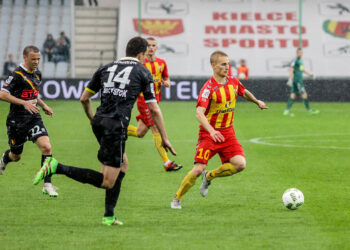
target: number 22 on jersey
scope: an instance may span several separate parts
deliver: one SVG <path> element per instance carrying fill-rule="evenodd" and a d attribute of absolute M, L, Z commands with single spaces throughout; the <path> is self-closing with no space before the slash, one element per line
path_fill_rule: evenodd
<path fill-rule="evenodd" d="M 104 87 L 109 88 L 113 88 L 117 87 L 115 83 L 119 83 L 119 89 L 125 89 L 126 85 L 130 83 L 130 81 L 129 77 L 131 72 L 133 68 L 133 66 L 128 66 L 126 67 L 115 75 L 117 68 L 118 65 L 113 65 L 106 70 L 109 72 L 110 72 L 108 78 L 107 82 L 104 82 Z"/>

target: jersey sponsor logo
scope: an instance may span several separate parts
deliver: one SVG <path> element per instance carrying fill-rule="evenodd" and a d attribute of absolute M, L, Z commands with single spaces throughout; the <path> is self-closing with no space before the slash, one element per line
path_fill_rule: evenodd
<path fill-rule="evenodd" d="M 221 109 L 216 111 L 216 114 L 225 113 L 233 112 L 235 109 L 236 108 L 229 108 L 225 109 L 221 110 Z"/>
<path fill-rule="evenodd" d="M 142 19 L 141 22 L 141 30 L 142 34 L 161 37 L 170 36 L 176 35 L 184 32 L 184 28 L 182 19 Z M 139 27 L 139 20 L 135 18 L 134 20 L 133 18 L 134 27 L 135 31 L 138 31 Z"/>
<path fill-rule="evenodd" d="M 38 90 L 23 90 L 21 96 L 21 98 L 27 100 L 35 98 L 38 96 L 39 92 Z"/>

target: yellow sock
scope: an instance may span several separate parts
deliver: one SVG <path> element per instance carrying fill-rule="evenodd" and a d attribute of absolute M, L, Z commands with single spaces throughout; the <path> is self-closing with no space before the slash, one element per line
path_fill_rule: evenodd
<path fill-rule="evenodd" d="M 207 180 L 211 181 L 213 179 L 217 177 L 223 177 L 232 175 L 238 172 L 237 171 L 234 167 L 233 164 L 229 163 L 224 163 L 224 164 L 218 167 L 218 168 L 211 171 L 208 171 L 206 175 Z"/>
<path fill-rule="evenodd" d="M 162 141 L 161 137 L 159 133 L 155 133 L 154 135 L 153 133 L 153 137 L 155 145 L 160 155 L 163 162 L 167 162 L 169 159 L 167 155 L 167 153 L 165 149 L 164 149 L 162 145 Z"/>
<path fill-rule="evenodd" d="M 127 131 L 128 136 L 132 136 L 137 137 L 137 128 L 135 126 L 131 125 L 129 125 L 128 128 L 128 133 Z"/>
<path fill-rule="evenodd" d="M 176 193 L 178 199 L 181 199 L 184 194 L 194 185 L 197 178 L 197 177 L 193 175 L 192 170 L 188 172 L 188 173 L 184 178 L 177 192 Z"/>

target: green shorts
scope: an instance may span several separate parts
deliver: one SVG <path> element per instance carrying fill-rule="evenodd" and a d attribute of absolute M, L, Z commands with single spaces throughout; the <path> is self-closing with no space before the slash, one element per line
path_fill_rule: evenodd
<path fill-rule="evenodd" d="M 294 82 L 293 80 L 292 89 L 291 93 L 297 94 L 301 94 L 306 93 L 305 87 L 302 81 L 300 81 Z"/>

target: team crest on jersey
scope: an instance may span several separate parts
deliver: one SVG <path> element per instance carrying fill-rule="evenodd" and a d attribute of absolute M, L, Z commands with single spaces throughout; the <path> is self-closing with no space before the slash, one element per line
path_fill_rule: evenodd
<path fill-rule="evenodd" d="M 205 89 L 202 94 L 202 98 L 208 99 L 210 92 L 210 90 L 209 89 Z"/>
<path fill-rule="evenodd" d="M 182 19 L 142 19 L 141 22 L 141 30 L 142 34 L 161 37 L 170 36 L 176 35 L 184 32 L 184 28 Z M 139 20 L 135 18 L 134 20 L 133 18 L 134 27 L 135 31 L 138 31 L 139 27 Z"/>

